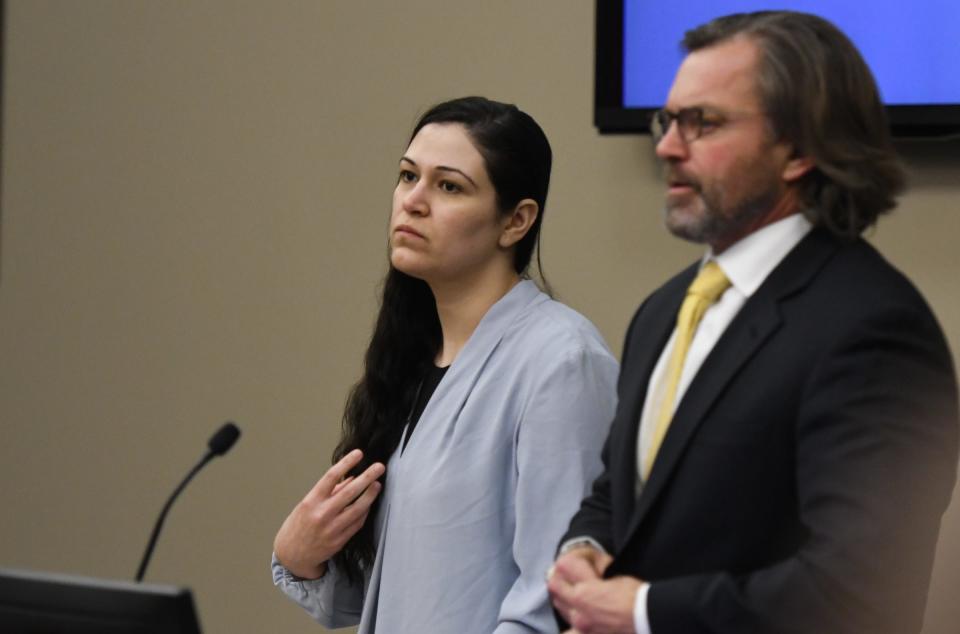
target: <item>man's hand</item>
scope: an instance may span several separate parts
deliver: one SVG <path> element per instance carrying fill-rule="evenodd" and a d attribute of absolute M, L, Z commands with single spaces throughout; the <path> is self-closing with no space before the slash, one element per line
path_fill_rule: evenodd
<path fill-rule="evenodd" d="M 558 558 L 551 570 L 551 577 L 555 574 L 559 574 L 572 582 L 581 580 L 602 578 L 603 573 L 612 561 L 612 556 L 587 544 L 583 544 L 570 549 Z"/>
<path fill-rule="evenodd" d="M 555 608 L 574 629 L 567 631 L 574 634 L 609 634 L 634 633 L 633 610 L 637 592 L 643 582 L 632 577 L 620 576 L 604 580 L 601 575 L 613 559 L 608 555 L 588 546 L 575 548 L 558 558 L 548 578 L 548 586 Z"/>

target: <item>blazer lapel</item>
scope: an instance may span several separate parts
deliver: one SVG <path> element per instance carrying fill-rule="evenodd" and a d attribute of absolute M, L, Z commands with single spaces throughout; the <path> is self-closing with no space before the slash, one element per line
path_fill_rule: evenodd
<path fill-rule="evenodd" d="M 776 331 L 781 323 L 779 301 L 804 289 L 838 248 L 838 243 L 824 231 L 815 229 L 798 244 L 773 271 L 730 324 L 704 362 L 688 389 L 679 405 L 658 453 L 655 463 L 629 523 L 629 535 L 634 533 L 664 489 L 692 437 L 710 409 L 739 371 Z"/>
<path fill-rule="evenodd" d="M 421 451 L 431 451 L 449 442 L 454 434 L 459 415 L 489 357 L 496 350 L 504 335 L 524 309 L 538 301 L 547 301 L 548 297 L 542 293 L 532 281 L 524 280 L 515 286 L 487 311 L 464 347 L 459 353 L 424 409 L 418 423 L 419 432 L 411 437 L 404 454 L 404 458 L 417 455 Z M 418 463 L 414 457 L 403 463 Z"/>

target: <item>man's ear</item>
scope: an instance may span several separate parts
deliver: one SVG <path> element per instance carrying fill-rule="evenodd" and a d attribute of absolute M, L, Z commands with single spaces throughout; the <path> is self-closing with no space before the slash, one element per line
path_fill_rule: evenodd
<path fill-rule="evenodd" d="M 531 199 L 522 199 L 505 219 L 499 241 L 499 245 L 504 248 L 512 247 L 524 237 L 534 224 L 539 213 L 539 206 L 537 202 Z"/>
<path fill-rule="evenodd" d="M 808 156 L 800 156 L 796 151 L 793 156 L 789 159 L 782 172 L 782 179 L 788 183 L 793 183 L 797 181 L 815 167 L 814 160 Z"/>

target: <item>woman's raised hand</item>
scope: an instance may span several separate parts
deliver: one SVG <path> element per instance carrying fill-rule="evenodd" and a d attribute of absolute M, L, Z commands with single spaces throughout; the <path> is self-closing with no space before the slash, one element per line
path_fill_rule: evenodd
<path fill-rule="evenodd" d="M 326 572 L 326 562 L 361 528 L 382 485 L 377 480 L 386 470 L 382 463 L 374 463 L 356 477 L 346 475 L 362 460 L 362 452 L 358 449 L 350 452 L 330 468 L 294 509 L 283 523 L 275 538 L 274 551 L 281 564 L 293 574 L 304 579 L 317 579 Z"/>

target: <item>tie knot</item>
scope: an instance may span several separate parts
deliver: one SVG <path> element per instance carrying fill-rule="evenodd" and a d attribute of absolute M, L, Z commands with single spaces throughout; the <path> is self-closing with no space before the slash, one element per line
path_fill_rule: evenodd
<path fill-rule="evenodd" d="M 730 282 L 722 270 L 715 261 L 711 260 L 701 270 L 688 289 L 687 294 L 701 297 L 712 303 L 717 300 L 730 285 Z"/>

